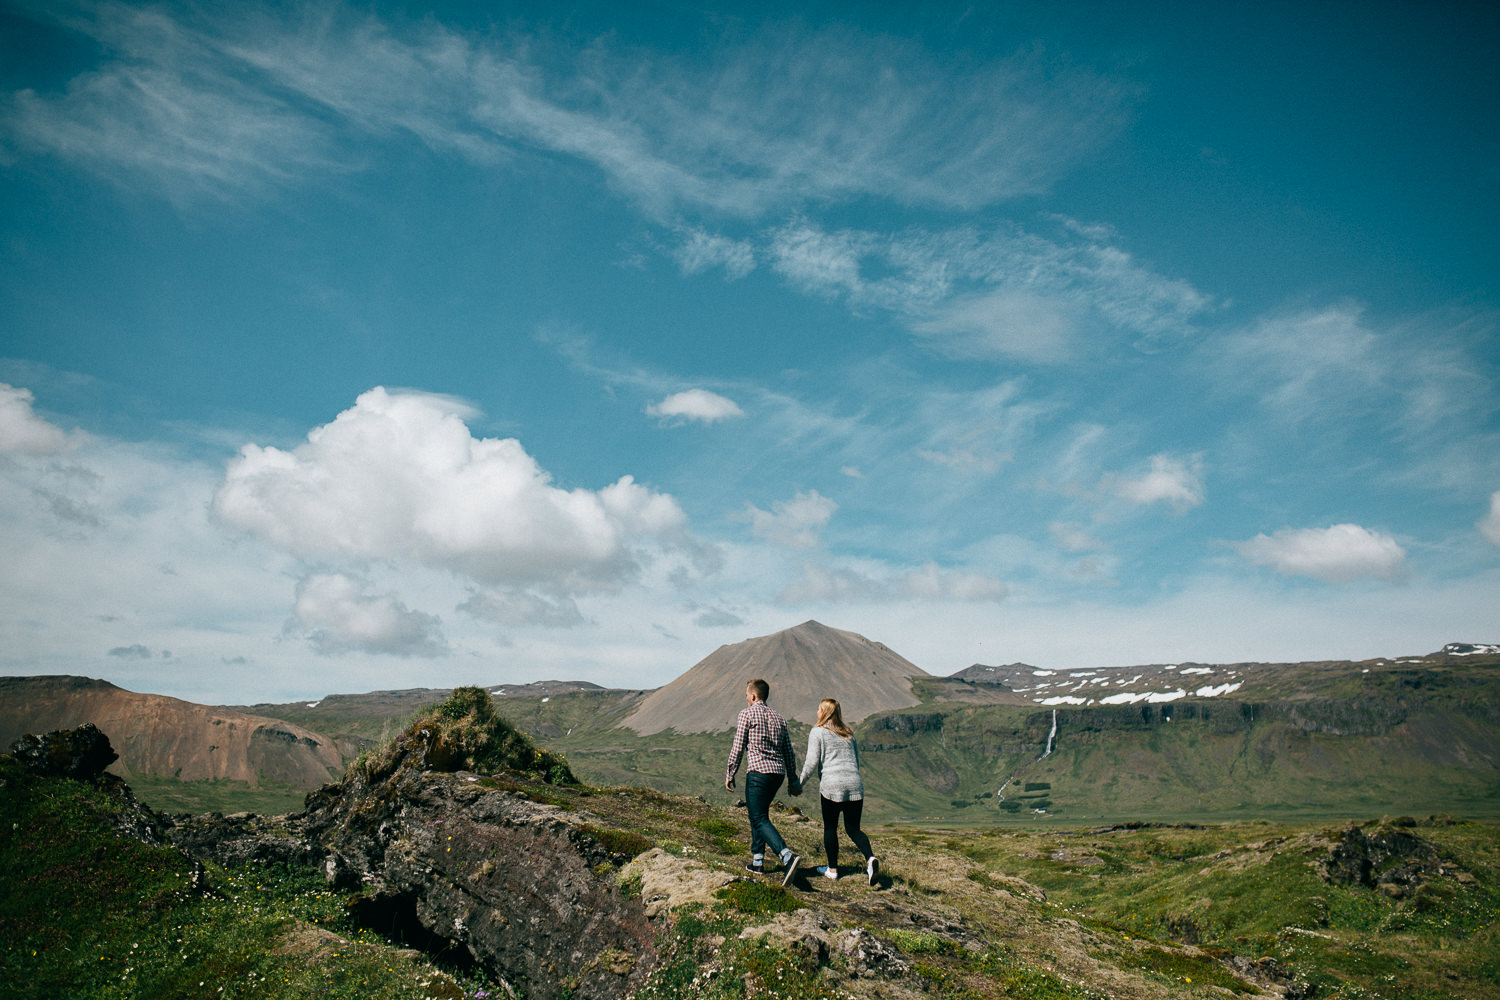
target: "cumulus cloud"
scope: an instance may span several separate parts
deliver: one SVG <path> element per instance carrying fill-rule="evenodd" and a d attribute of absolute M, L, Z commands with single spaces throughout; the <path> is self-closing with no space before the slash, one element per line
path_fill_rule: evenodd
<path fill-rule="evenodd" d="M 701 389 L 692 389 L 670 395 L 660 401 L 647 405 L 646 414 L 667 421 L 675 420 L 680 421 L 693 420 L 709 423 L 731 418 L 743 417 L 744 413 L 736 403 L 726 397 Z"/>
<path fill-rule="evenodd" d="M 629 475 L 598 491 L 560 489 L 515 439 L 475 439 L 449 399 L 425 394 L 397 394 L 378 387 L 363 394 L 332 422 L 310 432 L 305 443 L 289 450 L 247 444 L 232 462 L 212 504 L 221 521 L 260 537 L 309 562 L 343 559 L 362 561 L 404 559 L 458 573 L 481 583 L 512 586 L 547 585 L 585 590 L 615 588 L 638 569 L 641 545 L 673 545 L 686 538 L 685 518 L 674 498 L 640 486 Z"/>
<path fill-rule="evenodd" d="M 973 572 L 941 568 L 935 562 L 904 571 L 892 571 L 884 567 L 844 565 L 822 565 L 807 563 L 802 566 L 798 577 L 777 597 L 780 604 L 795 605 L 830 602 L 834 603 L 908 601 L 999 601 L 1007 595 L 1006 585 L 995 578 Z"/>
<path fill-rule="evenodd" d="M 1490 502 L 1490 507 L 1487 515 L 1478 522 L 1477 527 L 1483 537 L 1491 544 L 1500 547 L 1500 490 L 1491 495 Z"/>
<path fill-rule="evenodd" d="M 819 533 L 827 524 L 838 507 L 836 502 L 819 494 L 816 490 L 797 493 L 791 500 L 776 501 L 769 512 L 748 504 L 740 519 L 748 521 L 755 536 L 771 543 L 792 548 L 813 548 L 819 543 Z"/>
<path fill-rule="evenodd" d="M 1203 504 L 1204 489 L 1201 477 L 1201 460 L 1195 457 L 1185 460 L 1160 453 L 1150 459 L 1150 470 L 1138 477 L 1114 478 L 1108 482 L 1112 492 L 1128 502 L 1142 506 L 1157 503 L 1165 503 L 1180 511 Z"/>
<path fill-rule="evenodd" d="M 61 453 L 73 448 L 73 442 L 67 433 L 36 415 L 33 409 L 34 396 L 30 390 L 0 382 L 0 454 L 13 453 L 44 455 Z"/>
<path fill-rule="evenodd" d="M 317 652 L 329 655 L 356 652 L 402 656 L 434 657 L 449 652 L 440 621 L 436 616 L 408 609 L 395 595 L 370 593 L 368 582 L 338 573 L 320 573 L 307 576 L 298 583 L 290 633 L 306 637 Z"/>
<path fill-rule="evenodd" d="M 1281 574 L 1306 576 L 1332 583 L 1342 583 L 1364 578 L 1395 582 L 1403 578 L 1405 551 L 1390 535 L 1372 531 L 1355 524 L 1344 523 L 1321 529 L 1282 529 L 1269 536 L 1262 534 L 1243 542 L 1233 543 L 1233 548 L 1252 563 L 1268 567 Z"/>

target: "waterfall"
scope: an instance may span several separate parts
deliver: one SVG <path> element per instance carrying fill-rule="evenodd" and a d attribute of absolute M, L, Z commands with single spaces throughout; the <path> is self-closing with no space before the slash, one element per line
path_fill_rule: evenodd
<path fill-rule="evenodd" d="M 1037 760 L 1042 760 L 1049 756 L 1053 750 L 1054 742 L 1057 732 L 1057 710 L 1055 707 L 1052 714 L 1052 725 L 1048 737 L 1046 748 L 1043 754 Z"/>

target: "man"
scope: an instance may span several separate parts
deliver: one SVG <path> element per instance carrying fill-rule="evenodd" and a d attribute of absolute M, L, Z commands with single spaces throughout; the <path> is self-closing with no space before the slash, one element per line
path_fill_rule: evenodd
<path fill-rule="evenodd" d="M 764 848 L 769 847 L 780 856 L 784 871 L 782 886 L 790 884 L 801 858 L 787 847 L 769 818 L 769 808 L 784 779 L 790 779 L 788 790 L 793 797 L 801 793 L 795 756 L 784 719 L 767 705 L 770 685 L 762 678 L 747 683 L 746 694 L 747 707 L 739 713 L 735 737 L 726 767 L 725 788 L 733 791 L 741 754 L 746 754 L 747 764 L 745 798 L 751 830 L 752 862 L 746 866 L 751 873 L 764 874 Z"/>

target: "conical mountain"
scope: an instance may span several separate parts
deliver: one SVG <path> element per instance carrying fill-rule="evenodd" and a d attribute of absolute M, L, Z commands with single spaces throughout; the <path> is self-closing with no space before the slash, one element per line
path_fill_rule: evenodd
<path fill-rule="evenodd" d="M 679 732 L 712 732 L 733 729 L 739 711 L 745 707 L 744 693 L 747 682 L 758 677 L 766 680 L 772 689 L 768 703 L 786 718 L 815 724 L 818 704 L 825 696 L 839 700 L 845 721 L 852 724 L 876 712 L 911 706 L 920 702 L 912 690 L 912 678 L 930 675 L 887 647 L 852 632 L 831 628 L 813 620 L 790 629 L 719 648 L 679 677 L 646 697 L 624 725 L 646 735 L 671 728 Z"/>

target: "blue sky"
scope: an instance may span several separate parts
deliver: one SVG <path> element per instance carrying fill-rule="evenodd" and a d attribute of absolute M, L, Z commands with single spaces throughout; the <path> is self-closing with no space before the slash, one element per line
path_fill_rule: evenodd
<path fill-rule="evenodd" d="M 384 688 L 567 678 L 632 688 L 661 685 L 719 646 L 814 619 L 883 641 L 933 674 L 1020 660 L 1046 667 L 1399 656 L 1500 636 L 1500 424 L 1496 410 L 1500 77 L 1491 55 L 1500 15 L 1476 5 L 934 5 L 919 11 L 858 5 L 362 5 L 12 4 L 0 11 L 0 543 L 0 672 L 81 674 L 200 701 L 244 703 Z"/>

